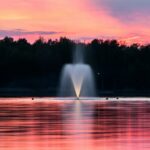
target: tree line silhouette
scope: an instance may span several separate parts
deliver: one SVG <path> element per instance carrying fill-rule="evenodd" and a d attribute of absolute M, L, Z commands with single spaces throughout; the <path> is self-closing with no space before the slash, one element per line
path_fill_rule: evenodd
<path fill-rule="evenodd" d="M 129 46 L 120 43 L 115 40 L 101 40 L 95 39 L 89 43 L 81 43 L 73 41 L 64 37 L 57 40 L 51 40 L 45 41 L 41 38 L 31 44 L 25 39 L 20 39 L 15 41 L 10 37 L 6 37 L 0 41 L 0 88 L 26 88 L 38 90 L 45 89 L 51 89 L 52 93 L 51 95 L 55 95 L 58 88 L 61 70 L 64 64 L 72 62 L 72 56 L 76 46 L 80 45 L 85 55 L 85 62 L 89 64 L 93 69 L 97 87 L 98 91 L 119 91 L 123 90 L 132 91 L 150 91 L 150 45 L 143 45 L 133 44 Z"/>

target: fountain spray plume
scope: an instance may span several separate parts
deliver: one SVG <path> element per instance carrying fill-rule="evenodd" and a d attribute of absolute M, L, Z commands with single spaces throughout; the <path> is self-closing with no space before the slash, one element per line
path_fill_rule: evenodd
<path fill-rule="evenodd" d="M 77 99 L 80 99 L 80 97 L 85 96 L 95 96 L 95 86 L 94 82 L 93 73 L 91 67 L 87 64 L 84 63 L 83 54 L 83 49 L 81 45 L 78 45 L 75 50 L 73 56 L 73 63 L 71 64 L 66 64 L 63 69 L 61 76 L 60 90 L 59 95 L 62 96 L 76 96 Z"/>
<path fill-rule="evenodd" d="M 84 62 L 84 54 L 83 56 L 84 51 L 84 47 L 81 45 L 77 45 L 74 50 L 73 55 L 73 64 L 83 64 Z"/>

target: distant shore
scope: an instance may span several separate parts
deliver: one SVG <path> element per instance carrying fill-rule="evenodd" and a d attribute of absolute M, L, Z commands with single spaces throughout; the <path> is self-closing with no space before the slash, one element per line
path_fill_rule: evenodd
<path fill-rule="evenodd" d="M 56 97 L 58 96 L 58 92 L 57 92 L 58 90 L 51 88 L 53 89 L 33 89 L 17 88 L 4 88 L 0 89 L 0 97 Z M 146 90 L 106 90 L 100 91 L 102 90 L 97 90 L 97 95 L 95 96 L 100 97 L 150 97 L 150 91 Z"/>

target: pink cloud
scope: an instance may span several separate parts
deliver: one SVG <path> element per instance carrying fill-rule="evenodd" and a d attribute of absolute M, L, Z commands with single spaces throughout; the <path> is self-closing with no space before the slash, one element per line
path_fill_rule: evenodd
<path fill-rule="evenodd" d="M 126 39 L 134 37 L 140 35 L 140 38 L 137 38 L 137 42 L 138 41 L 143 38 L 146 43 L 150 32 L 149 27 L 150 23 L 147 21 L 150 17 L 147 17 L 146 22 L 142 14 L 136 13 L 132 14 L 134 18 L 134 21 L 125 22 L 110 13 L 110 10 L 106 9 L 106 7 L 102 5 L 97 6 L 93 4 L 92 0 L 63 0 L 59 1 L 53 0 L 13 0 L 13 3 L 9 0 L 1 2 L 0 8 L 0 30 L 13 30 L 19 28 L 29 31 L 31 33 L 35 31 L 44 31 L 42 32 L 51 31 L 55 31 L 61 34 L 52 35 L 49 37 L 55 38 L 59 38 L 59 36 L 66 36 L 70 38 L 77 39 L 92 37 L 100 38 L 105 37 L 111 38 L 112 37 L 118 39 Z M 30 36 L 24 35 L 31 40 L 31 37 L 34 39 L 36 35 Z M 47 34 L 43 36 L 47 38 Z M 136 41 L 136 39 L 133 40 Z"/>

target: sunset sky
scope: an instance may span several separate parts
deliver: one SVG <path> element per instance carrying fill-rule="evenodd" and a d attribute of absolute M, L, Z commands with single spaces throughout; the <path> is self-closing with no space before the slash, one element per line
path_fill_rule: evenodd
<path fill-rule="evenodd" d="M 7 36 L 11 36 L 16 39 L 26 37 L 31 43 L 40 36 L 44 37 L 46 39 L 50 38 L 54 39 L 63 36 L 76 40 L 82 40 L 87 41 L 95 38 L 112 39 L 116 39 L 130 43 L 137 42 L 142 43 L 146 43 L 150 42 L 150 4 L 150 0 L 58 0 L 60 1 L 54 0 L 6 0 L 1 2 L 0 7 L 0 38 Z"/>

